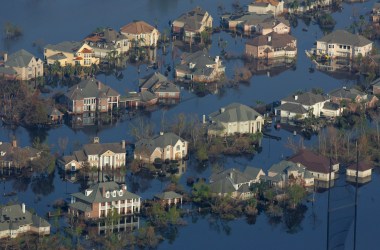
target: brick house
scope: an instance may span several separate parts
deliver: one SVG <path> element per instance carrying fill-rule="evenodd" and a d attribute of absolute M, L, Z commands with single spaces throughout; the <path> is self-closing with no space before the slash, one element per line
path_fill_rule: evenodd
<path fill-rule="evenodd" d="M 376 96 L 365 93 L 357 89 L 353 88 L 350 88 L 344 87 L 342 88 L 336 89 L 332 91 L 328 94 L 333 102 L 343 106 L 348 109 L 354 111 L 361 105 L 359 104 L 364 104 L 365 109 L 366 108 L 372 108 L 376 106 L 378 99 Z"/>
<path fill-rule="evenodd" d="M 188 152 L 188 142 L 183 139 L 177 135 L 173 133 L 160 133 L 160 135 L 150 139 L 141 139 L 135 143 L 135 147 L 134 158 L 150 163 L 154 161 L 157 158 L 164 160 L 179 160 L 187 156 Z"/>
<path fill-rule="evenodd" d="M 123 140 L 119 143 L 100 143 L 98 137 L 94 137 L 93 143 L 85 144 L 82 150 L 74 151 L 72 155 L 67 155 L 62 157 L 58 159 L 57 163 L 60 168 L 67 171 L 75 171 L 82 168 L 83 164 L 87 163 L 91 167 L 95 167 L 101 169 L 106 168 L 117 168 L 124 167 L 126 163 L 126 154 L 125 141 Z"/>
<path fill-rule="evenodd" d="M 98 80 L 94 78 L 83 79 L 80 83 L 71 87 L 65 95 L 65 100 L 69 113 L 77 114 L 81 114 L 85 112 L 108 112 L 108 111 L 119 107 L 119 102 L 120 94 L 108 86 Z"/>
<path fill-rule="evenodd" d="M 104 218 L 115 212 L 122 216 L 135 214 L 140 212 L 141 204 L 141 197 L 128 191 L 125 184 L 120 185 L 115 182 L 100 182 L 92 186 L 81 192 L 71 194 L 71 202 L 69 205 L 69 214 L 73 214 L 75 216 L 82 216 L 86 219 L 95 219 Z"/>

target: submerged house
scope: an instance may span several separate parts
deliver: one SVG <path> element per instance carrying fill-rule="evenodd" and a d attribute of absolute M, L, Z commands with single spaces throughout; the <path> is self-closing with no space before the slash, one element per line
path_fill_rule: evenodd
<path fill-rule="evenodd" d="M 124 167 L 126 163 L 126 147 L 124 139 L 119 143 L 100 143 L 99 139 L 98 137 L 94 137 L 93 143 L 85 144 L 81 150 L 74 151 L 72 155 L 63 156 L 57 160 L 57 163 L 60 168 L 67 171 L 75 171 L 81 169 L 85 163 L 91 168 L 95 167 L 99 169 L 108 168 L 117 168 Z"/>
<path fill-rule="evenodd" d="M 379 100 L 376 96 L 365 93 L 357 89 L 353 88 L 348 88 L 344 87 L 342 88 L 336 89 L 332 91 L 328 94 L 330 96 L 331 100 L 332 101 L 350 110 L 354 110 L 363 103 L 365 108 L 372 108 L 376 106 L 378 100 Z"/>
<path fill-rule="evenodd" d="M 310 186 L 314 186 L 314 177 L 311 172 L 306 169 L 306 167 L 301 164 L 296 164 L 293 162 L 283 160 L 276 164 L 272 165 L 268 171 L 268 177 L 273 178 L 272 183 L 272 184 L 283 188 L 292 183 L 297 183 L 306 187 Z M 275 179 L 272 177 L 278 177 L 278 181 L 273 181 Z"/>
<path fill-rule="evenodd" d="M 249 12 L 253 12 L 259 14 L 272 14 L 276 16 L 283 13 L 284 11 L 284 1 L 270 0 L 257 0 L 248 5 L 248 10 Z"/>
<path fill-rule="evenodd" d="M 11 167 L 19 168 L 26 167 L 29 163 L 30 162 L 39 158 L 41 154 L 41 151 L 35 148 L 27 146 L 28 147 L 18 147 L 17 142 L 14 138 L 11 143 L 5 142 L 0 141 L 0 167 L 3 168 L 13 168 Z"/>
<path fill-rule="evenodd" d="M 135 145 L 134 158 L 140 160 L 144 162 L 151 163 L 157 158 L 164 160 L 180 160 L 186 157 L 188 153 L 188 142 L 183 139 L 177 135 L 173 133 L 165 133 L 161 132 L 160 135 L 154 137 L 149 139 L 142 139 L 136 142 Z"/>
<path fill-rule="evenodd" d="M 156 47 L 160 36 L 160 32 L 154 27 L 144 21 L 134 21 L 124 26 L 120 29 L 121 34 L 122 34 L 131 42 L 131 46 L 134 47 Z"/>
<path fill-rule="evenodd" d="M 83 41 L 92 48 L 94 53 L 94 56 L 100 58 L 105 58 L 113 53 L 115 57 L 116 56 L 128 52 L 130 47 L 130 43 L 127 37 L 119 32 L 111 28 L 105 28 L 94 32 L 87 36 Z"/>
<path fill-rule="evenodd" d="M 43 218 L 34 213 L 27 210 L 25 205 L 23 202 L 22 204 L 6 205 L 0 208 L 0 239 L 7 238 L 15 238 L 21 234 L 30 233 L 34 233 L 40 235 L 50 235 L 50 224 Z"/>
<path fill-rule="evenodd" d="M 260 181 L 260 178 L 266 174 L 260 169 L 252 167 L 247 167 L 244 173 L 237 169 L 233 168 L 222 171 L 211 176 L 209 186 L 212 194 L 214 195 L 223 197 L 230 196 L 231 198 L 244 200 L 250 198 L 255 194 L 251 190 L 251 185 Z"/>
<path fill-rule="evenodd" d="M 132 215 L 140 212 L 141 206 L 141 197 L 128 191 L 125 184 L 120 185 L 113 181 L 111 182 L 101 182 L 95 184 L 81 192 L 71 194 L 71 202 L 69 205 L 69 209 L 68 213 L 76 216 L 80 216 L 86 219 L 94 219 L 105 218 L 116 212 L 119 216 Z"/>
<path fill-rule="evenodd" d="M 165 206 L 169 206 L 173 205 L 182 204 L 183 199 L 183 195 L 177 193 L 173 191 L 168 191 L 166 192 L 165 192 L 157 194 L 154 196 L 154 200 L 160 202 L 161 205 Z"/>
<path fill-rule="evenodd" d="M 148 91 L 152 93 L 157 97 L 159 102 L 162 102 L 166 103 L 171 101 L 169 100 L 173 100 L 174 102 L 179 101 L 180 97 L 180 90 L 178 86 L 173 83 L 173 82 L 168 80 L 165 76 L 158 72 L 154 72 L 140 79 L 139 80 L 139 88 L 141 93 Z"/>
<path fill-rule="evenodd" d="M 362 161 L 357 164 L 355 163 L 351 164 L 347 167 L 346 172 L 347 177 L 356 177 L 357 174 L 358 178 L 366 178 L 371 177 L 372 173 L 373 165 L 368 162 Z"/>
<path fill-rule="evenodd" d="M 106 85 L 98 80 L 94 78 L 89 78 L 83 80 L 76 85 L 72 86 L 65 94 L 65 100 L 68 110 L 69 114 L 82 114 L 86 112 L 107 112 L 114 109 L 119 107 L 119 102 L 120 94 L 110 87 Z"/>
<path fill-rule="evenodd" d="M 0 74 L 9 79 L 9 78 L 21 80 L 28 80 L 43 76 L 43 66 L 44 62 L 29 52 L 23 49 L 9 55 L 5 52 L 3 58 L 3 67 L 0 67 Z"/>
<path fill-rule="evenodd" d="M 219 109 L 221 110 L 212 113 L 208 116 L 211 123 L 208 127 L 208 135 L 214 135 L 219 136 L 232 135 L 236 133 L 242 133 L 240 134 L 249 133 L 253 134 L 261 131 L 264 124 L 264 120 L 263 116 L 259 114 L 256 110 L 245 105 L 237 103 L 233 103 Z"/>
<path fill-rule="evenodd" d="M 196 82 L 203 83 L 214 82 L 221 79 L 225 72 L 225 68 L 218 55 L 214 58 L 210 56 L 206 50 L 201 50 L 193 53 L 183 53 L 181 56 L 181 60 L 180 64 L 177 64 L 175 68 L 175 74 L 177 79 L 184 80 L 190 80 Z"/>
<path fill-rule="evenodd" d="M 201 32 L 205 31 L 207 29 L 212 29 L 212 25 L 213 19 L 211 15 L 206 11 L 199 7 L 197 7 L 192 10 L 188 12 L 183 14 L 175 20 L 173 21 L 172 26 L 172 30 L 173 34 L 177 36 L 186 41 L 193 41 L 195 37 L 199 37 Z"/>

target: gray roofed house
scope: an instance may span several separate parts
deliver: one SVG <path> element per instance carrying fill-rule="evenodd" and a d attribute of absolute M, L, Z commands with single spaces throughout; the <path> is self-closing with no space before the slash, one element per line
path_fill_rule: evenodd
<path fill-rule="evenodd" d="M 351 33 L 345 30 L 335 30 L 323 37 L 317 40 L 319 41 L 328 43 L 333 44 L 331 43 L 344 44 L 350 44 L 350 45 L 359 47 L 363 46 L 374 43 L 363 36 L 356 34 Z"/>
<path fill-rule="evenodd" d="M 333 98 L 341 99 L 352 100 L 356 102 L 359 102 L 363 100 L 367 99 L 367 94 L 357 89 L 353 88 L 348 88 L 344 87 L 342 88 L 336 89 L 330 92 L 328 95 Z"/>
<path fill-rule="evenodd" d="M 83 80 L 76 85 L 72 86 L 65 94 L 66 102 L 68 107 L 69 113 L 80 114 L 84 112 L 106 112 L 114 108 L 119 106 L 119 102 L 120 94 L 116 91 L 98 80 L 94 78 L 88 78 Z"/>
<path fill-rule="evenodd" d="M 271 14 L 260 14 L 248 12 L 244 12 L 242 13 L 227 15 L 222 16 L 222 21 L 227 24 L 229 29 L 236 29 L 238 28 L 243 30 L 246 32 L 254 32 L 258 30 L 259 30 L 259 25 L 263 23 L 264 21 L 269 19 L 273 17 L 273 15 Z"/>
<path fill-rule="evenodd" d="M 186 39 L 189 38 L 194 39 L 196 35 L 203 31 L 207 28 L 212 28 L 212 23 L 213 19 L 208 12 L 199 7 L 195 7 L 195 8 L 188 12 L 183 14 L 175 20 L 173 21 L 172 26 L 173 33 L 181 35 Z"/>
<path fill-rule="evenodd" d="M 168 80 L 165 76 L 158 72 L 154 72 L 154 73 L 148 75 L 139 80 L 139 87 L 141 92 L 149 91 L 155 94 L 159 100 L 164 99 L 179 99 L 180 97 L 180 90 L 178 86 L 177 86 L 172 82 Z"/>
<path fill-rule="evenodd" d="M 50 49 L 56 51 L 60 51 L 70 53 L 74 53 L 79 50 L 82 46 L 83 42 L 73 41 L 64 41 L 57 44 L 49 44 L 45 46 L 46 49 Z"/>
<path fill-rule="evenodd" d="M 30 212 L 25 208 L 25 204 L 17 204 L 5 206 L 0 208 L 0 238 L 10 237 L 11 238 L 16 238 L 19 234 L 32 232 L 41 235 L 46 235 L 50 234 L 50 224 L 46 220 L 42 218 L 37 215 Z"/>
<path fill-rule="evenodd" d="M 294 181 L 305 186 L 313 186 L 314 184 L 314 178 L 312 174 L 306 169 L 306 167 L 301 164 L 283 160 L 278 163 L 272 165 L 268 171 L 268 176 L 270 177 L 281 176 L 282 182 L 278 183 L 277 184 L 281 187 L 285 187 L 290 181 Z"/>
<path fill-rule="evenodd" d="M 43 61 L 24 49 L 22 49 L 14 53 L 6 56 L 5 55 L 4 62 L 4 67 L 10 69 L 15 72 L 8 71 L 3 70 L 3 74 L 15 73 L 17 79 L 24 80 L 29 80 L 36 77 L 43 76 Z"/>
<path fill-rule="evenodd" d="M 187 156 L 188 150 L 188 142 L 183 139 L 177 135 L 173 133 L 169 132 L 170 133 L 160 133 L 160 135 L 147 139 L 141 139 L 135 143 L 135 147 L 134 158 L 142 160 L 146 162 L 153 162 L 157 158 L 164 160 L 168 159 L 171 160 L 178 160 L 183 158 Z"/>
<path fill-rule="evenodd" d="M 303 118 L 310 116 L 309 111 L 316 117 L 320 117 L 324 103 L 330 100 L 328 97 L 320 94 L 315 94 L 311 92 L 306 92 L 304 93 L 291 95 L 281 100 L 281 106 L 276 109 L 276 114 L 282 116 L 280 117 L 285 117 L 291 119 L 295 118 L 297 114 L 300 114 L 302 119 Z M 306 110 L 309 112 L 306 115 L 300 105 Z"/>
<path fill-rule="evenodd" d="M 69 204 L 69 212 L 77 216 L 81 215 L 85 218 L 93 219 L 106 217 L 111 209 L 116 209 L 119 215 L 124 215 L 137 213 L 140 211 L 141 201 L 141 197 L 128 191 L 125 184 L 120 185 L 112 181 L 110 182 L 99 182 L 86 189 L 85 191 L 71 194 L 71 204 Z"/>
<path fill-rule="evenodd" d="M 247 166 L 244 171 L 243 173 L 249 178 L 252 180 L 256 180 L 254 181 L 259 182 L 261 176 L 265 176 L 265 174 L 261 168 L 251 167 L 252 166 Z"/>
<path fill-rule="evenodd" d="M 155 200 L 159 200 L 163 205 L 171 205 L 182 204 L 183 196 L 173 191 L 168 191 L 166 192 L 160 193 L 155 195 L 154 198 Z"/>
<path fill-rule="evenodd" d="M 175 70 L 176 74 L 176 78 L 180 79 L 191 80 L 197 82 L 213 82 L 219 79 L 225 73 L 225 68 L 222 63 L 218 55 L 214 58 L 210 56 L 206 50 L 202 50 L 192 53 L 183 53 L 181 57 L 181 63 L 176 65 Z"/>
<path fill-rule="evenodd" d="M 211 123 L 208 129 L 208 134 L 219 135 L 223 135 L 225 134 L 230 135 L 236 133 L 252 133 L 261 132 L 262 127 L 264 124 L 264 120 L 262 116 L 256 111 L 254 109 L 242 104 L 238 103 L 233 103 L 221 108 L 219 111 L 214 112 L 209 115 L 209 119 Z M 214 126 L 215 123 L 218 126 Z"/>

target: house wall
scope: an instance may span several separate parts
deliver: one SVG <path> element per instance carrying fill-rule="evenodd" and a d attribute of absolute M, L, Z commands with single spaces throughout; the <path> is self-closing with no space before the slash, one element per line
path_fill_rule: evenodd
<path fill-rule="evenodd" d="M 329 181 L 330 175 L 329 173 L 325 173 L 315 172 L 309 170 L 316 180 L 327 181 Z M 332 180 L 336 178 L 335 172 L 331 172 L 331 178 Z"/>
<path fill-rule="evenodd" d="M 273 27 L 273 32 L 275 32 L 279 34 L 289 34 L 290 32 L 290 27 L 285 24 L 281 22 L 280 23 Z"/>
<path fill-rule="evenodd" d="M 211 129 L 209 134 L 222 135 L 226 135 L 224 134 L 231 135 L 237 133 L 249 133 L 253 134 L 259 132 L 261 132 L 262 127 L 264 124 L 264 119 L 260 116 L 255 120 L 240 122 L 222 123 L 222 125 L 226 128 L 224 131 L 218 132 L 212 130 Z"/>
<path fill-rule="evenodd" d="M 320 41 L 317 41 L 317 46 L 316 51 L 318 55 L 322 55 L 325 54 L 331 56 L 332 58 L 341 57 L 348 57 L 352 59 L 356 57 L 360 54 L 363 56 L 365 56 L 369 55 L 372 51 L 372 43 L 369 44 L 364 46 L 360 47 L 355 46 L 349 43 L 351 41 L 347 41 L 347 44 L 328 43 Z"/>
<path fill-rule="evenodd" d="M 43 61 L 41 60 L 37 60 L 34 56 L 29 63 L 27 67 L 12 67 L 16 72 L 16 79 L 23 80 L 28 80 L 43 76 Z"/>
<path fill-rule="evenodd" d="M 84 49 L 93 50 L 88 44 L 84 44 L 77 50 L 72 53 L 55 50 L 54 50 L 47 48 L 44 49 L 44 57 L 47 61 L 47 64 L 54 64 L 55 61 L 47 58 L 58 53 L 61 53 L 66 56 L 66 59 L 59 60 L 61 66 L 64 66 L 68 64 L 74 65 L 77 63 L 85 67 L 89 67 L 93 64 L 94 64 L 98 65 L 100 61 L 98 60 L 100 59 L 95 57 L 94 53 L 82 53 L 81 51 Z M 76 60 L 74 59 L 78 57 L 79 57 L 83 58 L 80 60 Z"/>
<path fill-rule="evenodd" d="M 245 54 L 256 58 L 258 57 L 258 48 L 259 47 L 255 46 L 249 44 L 246 44 L 245 47 Z"/>
<path fill-rule="evenodd" d="M 121 33 L 127 37 L 130 41 L 137 41 L 141 39 L 141 38 L 145 40 L 140 42 L 140 46 L 145 47 L 149 47 L 151 46 L 156 47 L 157 45 L 158 40 L 160 36 L 160 34 L 157 29 L 154 29 L 151 33 L 141 34 L 133 34 L 122 32 Z"/>
<path fill-rule="evenodd" d="M 362 171 L 358 171 L 358 177 L 363 178 L 363 177 L 367 177 L 372 175 L 372 169 L 367 169 L 369 170 Z M 356 177 L 356 170 L 351 169 L 347 169 L 346 173 L 348 176 L 352 176 Z"/>
<path fill-rule="evenodd" d="M 335 117 L 340 116 L 343 109 L 334 110 L 324 109 L 322 107 L 321 112 L 322 112 L 324 116 L 329 117 Z"/>
<path fill-rule="evenodd" d="M 266 6 L 260 6 L 252 5 L 248 5 L 248 11 L 251 12 L 259 14 L 263 14 L 272 13 L 276 15 L 283 13 L 284 9 L 284 2 L 282 1 L 280 2 L 279 2 L 278 6 L 274 6 L 269 4 Z"/>

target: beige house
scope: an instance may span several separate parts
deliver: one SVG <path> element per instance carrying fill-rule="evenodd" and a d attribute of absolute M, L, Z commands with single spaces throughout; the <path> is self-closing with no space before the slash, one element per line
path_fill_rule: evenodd
<path fill-rule="evenodd" d="M 211 135 L 221 136 L 228 135 L 232 135 L 236 133 L 249 133 L 253 134 L 261 131 L 264 124 L 264 117 L 255 110 L 245 105 L 237 103 L 233 103 L 229 105 L 219 109 L 221 110 L 211 113 L 209 116 L 210 124 L 208 128 L 208 134 Z"/>
<path fill-rule="evenodd" d="M 272 14 L 276 16 L 284 12 L 284 1 L 270 0 L 257 0 L 248 5 L 248 11 L 251 12 L 259 14 L 268 14 L 268 13 Z"/>
<path fill-rule="evenodd" d="M 325 55 L 329 56 L 333 58 L 340 57 L 349 58 L 351 60 L 360 55 L 363 56 L 368 56 L 372 52 L 372 48 L 373 42 L 362 36 L 357 34 L 353 34 L 345 30 L 336 30 L 317 40 L 316 55 Z"/>
<path fill-rule="evenodd" d="M 192 10 L 188 12 L 183 14 L 172 23 L 172 28 L 173 34 L 178 35 L 179 37 L 189 41 L 195 38 L 200 35 L 200 33 L 208 28 L 212 30 L 212 25 L 213 19 L 211 15 L 206 11 L 199 7 L 197 7 Z"/>
<path fill-rule="evenodd" d="M 180 160 L 187 156 L 188 152 L 188 142 L 173 133 L 160 133 L 160 135 L 150 139 L 141 139 L 135 143 L 135 147 L 134 158 L 140 160 L 144 162 L 151 163 L 157 158 L 164 160 Z"/>
<path fill-rule="evenodd" d="M 143 21 L 134 21 L 124 26 L 120 29 L 121 34 L 125 35 L 132 43 L 132 44 L 135 43 L 135 46 L 150 47 L 156 47 L 157 45 L 158 40 L 160 36 L 160 32 L 155 28 L 147 23 Z"/>
<path fill-rule="evenodd" d="M 292 162 L 283 160 L 276 164 L 272 165 L 268 172 L 268 178 L 278 177 L 278 183 L 274 184 L 282 188 L 292 184 L 293 183 L 297 183 L 303 185 L 307 187 L 310 186 L 314 186 L 314 177 L 311 172 L 306 169 L 306 167 L 301 164 L 296 164 Z"/>
<path fill-rule="evenodd" d="M 107 218 L 115 212 L 121 216 L 132 215 L 140 212 L 141 204 L 141 197 L 128 191 L 125 184 L 120 185 L 112 181 L 110 182 L 101 182 L 94 185 L 81 192 L 71 194 L 71 202 L 69 205 L 68 213 L 86 219 L 92 219 Z"/>
<path fill-rule="evenodd" d="M 93 64 L 99 64 L 99 58 L 95 57 L 94 51 L 88 44 L 80 42 L 72 41 L 65 41 L 54 45 L 50 44 L 46 45 L 44 49 L 44 58 L 47 64 L 53 64 L 58 61 L 62 67 L 69 64 L 74 65 L 78 64 L 85 67 L 89 67 Z"/>
<path fill-rule="evenodd" d="M 68 109 L 68 112 L 72 114 L 81 114 L 87 112 L 107 112 L 114 109 L 119 107 L 120 94 L 110 87 L 106 85 L 98 80 L 93 78 L 89 78 L 83 80 L 76 85 L 72 86 L 65 94 L 64 98 Z"/>
<path fill-rule="evenodd" d="M 15 238 L 21 234 L 29 233 L 41 235 L 50 235 L 50 224 L 43 218 L 27 210 L 25 205 L 23 202 L 22 204 L 8 205 L 0 208 L 0 239 L 7 238 Z"/>
<path fill-rule="evenodd" d="M 127 37 L 119 32 L 118 32 L 111 28 L 105 28 L 101 30 L 92 33 L 84 39 L 84 42 L 88 44 L 92 48 L 94 52 L 94 56 L 100 58 L 105 58 L 115 52 L 115 56 L 128 52 L 130 47 L 130 43 Z"/>
<path fill-rule="evenodd" d="M 274 19 L 272 18 L 274 17 L 270 14 L 261 14 L 246 12 L 243 13 L 223 15 L 221 18 L 222 23 L 226 26 L 231 30 L 235 30 L 239 29 L 243 31 L 244 31 L 245 34 L 249 34 L 253 33 L 258 32 L 260 24 L 266 22 L 266 20 Z"/>
<path fill-rule="evenodd" d="M 27 51 L 22 49 L 10 55 L 4 54 L 4 65 L 5 69 L 11 69 L 16 76 L 16 79 L 23 80 L 28 80 L 43 76 L 43 61 L 33 55 Z"/>
<path fill-rule="evenodd" d="M 290 24 L 289 21 L 282 17 L 278 17 L 276 18 L 269 18 L 257 25 L 257 28 L 256 33 L 260 34 L 261 35 L 266 35 L 273 32 L 279 34 L 289 34 L 291 30 Z"/>
<path fill-rule="evenodd" d="M 359 162 L 358 167 L 356 163 L 349 165 L 346 170 L 346 175 L 349 177 L 356 177 L 356 173 L 358 169 L 358 178 L 364 178 L 369 177 L 372 175 L 372 171 L 373 167 L 372 165 L 366 162 Z"/>
<path fill-rule="evenodd" d="M 98 137 L 94 137 L 93 143 L 85 144 L 81 150 L 75 151 L 70 155 L 64 156 L 58 159 L 57 163 L 60 168 L 67 171 L 74 171 L 78 170 L 83 167 L 84 164 L 88 164 L 89 167 L 95 167 L 99 169 L 108 168 L 120 168 L 125 166 L 126 162 L 126 154 L 125 141 L 123 140 L 119 143 L 100 143 Z"/>
<path fill-rule="evenodd" d="M 273 32 L 268 34 L 259 36 L 254 38 L 246 42 L 245 51 L 246 55 L 251 56 L 257 59 L 265 59 L 288 58 L 295 58 L 297 54 L 297 42 L 296 38 L 286 33 L 284 34 L 280 34 Z"/>

